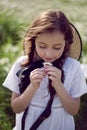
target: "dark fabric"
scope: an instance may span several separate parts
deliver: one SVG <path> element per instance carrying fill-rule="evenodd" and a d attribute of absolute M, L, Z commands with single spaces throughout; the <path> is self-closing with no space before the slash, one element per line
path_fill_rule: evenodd
<path fill-rule="evenodd" d="M 50 116 L 51 112 L 51 108 L 54 97 L 55 93 L 56 93 L 54 89 L 51 85 L 51 81 L 50 79 L 49 84 L 50 98 L 50 100 L 49 100 L 46 108 L 45 109 L 38 118 L 33 124 L 29 130 L 35 130 L 39 127 L 42 122 Z"/>
<path fill-rule="evenodd" d="M 24 112 L 21 123 L 21 130 L 24 130 L 25 128 L 25 122 L 28 110 L 28 106 Z"/>
<path fill-rule="evenodd" d="M 19 85 L 19 89 L 21 94 L 23 93 L 29 84 L 30 82 L 29 78 L 30 72 L 37 68 L 41 68 L 43 66 L 42 62 L 43 64 L 43 60 L 39 60 L 35 62 L 34 62 L 28 66 L 24 67 L 18 71 L 16 75 L 20 78 L 21 78 L 21 81 Z M 21 130 L 24 130 L 25 128 L 25 122 L 27 114 L 28 108 L 28 106 L 24 112 L 21 123 Z"/>
<path fill-rule="evenodd" d="M 30 72 L 37 68 L 39 68 L 43 67 L 43 60 L 39 60 L 39 61 L 34 62 L 28 66 L 23 68 L 17 72 L 17 76 L 20 77 L 21 77 L 21 83 L 19 85 L 20 93 L 23 93 L 25 89 L 26 89 L 30 82 L 29 78 Z M 33 124 L 29 130 L 36 130 L 44 120 L 50 116 L 51 112 L 51 108 L 52 104 L 55 94 L 56 93 L 54 88 L 53 88 L 51 84 L 51 80 L 49 80 L 49 85 L 50 99 L 48 102 L 48 103 L 45 109 L 38 118 Z M 21 126 L 21 130 L 24 130 L 25 128 L 25 122 L 27 114 L 28 108 L 28 106 L 24 112 L 22 119 Z M 53 61 L 53 66 L 57 67 L 58 68 L 61 70 L 62 68 L 61 64 L 58 65 L 58 61 L 57 59 L 54 63 Z M 63 76 L 63 70 L 62 72 L 62 78 Z M 62 80 L 63 83 L 63 79 L 65 78 L 60 79 Z"/>
<path fill-rule="evenodd" d="M 30 72 L 37 68 L 41 68 L 43 66 L 42 62 L 43 64 L 43 60 L 39 60 L 37 61 L 32 63 L 28 66 L 24 67 L 18 71 L 16 75 L 20 78 L 21 78 L 21 83 L 20 81 L 19 87 L 20 93 L 23 93 L 25 89 L 26 89 L 30 82 L 29 78 Z"/>

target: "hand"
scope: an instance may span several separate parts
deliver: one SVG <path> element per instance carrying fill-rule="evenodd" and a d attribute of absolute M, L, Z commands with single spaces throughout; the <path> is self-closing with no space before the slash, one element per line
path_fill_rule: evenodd
<path fill-rule="evenodd" d="M 38 68 L 34 70 L 30 73 L 30 81 L 33 87 L 34 87 L 38 88 L 40 84 L 41 80 L 42 81 L 46 74 L 45 73 L 44 69 L 42 68 Z"/>
<path fill-rule="evenodd" d="M 45 67 L 45 71 L 49 78 L 52 82 L 52 86 L 56 89 L 59 85 L 60 87 L 61 79 L 61 70 L 60 70 L 57 68 L 53 66 L 47 66 L 49 67 Z"/>

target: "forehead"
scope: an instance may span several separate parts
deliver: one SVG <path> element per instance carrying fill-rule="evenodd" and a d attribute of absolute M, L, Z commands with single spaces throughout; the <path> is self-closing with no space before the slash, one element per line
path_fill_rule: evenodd
<path fill-rule="evenodd" d="M 39 34 L 36 39 L 36 42 L 40 42 L 48 44 L 49 42 L 51 44 L 52 42 L 52 44 L 65 43 L 64 36 L 64 34 L 59 31 L 54 31 L 52 32 L 47 32 Z"/>

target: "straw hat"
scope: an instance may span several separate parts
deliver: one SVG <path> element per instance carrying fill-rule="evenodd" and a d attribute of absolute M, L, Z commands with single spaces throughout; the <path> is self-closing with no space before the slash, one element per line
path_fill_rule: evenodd
<path fill-rule="evenodd" d="M 73 32 L 73 42 L 70 47 L 70 55 L 69 53 L 70 57 L 71 57 L 78 60 L 80 59 L 82 51 L 82 41 L 79 33 L 76 28 L 72 23 L 71 25 Z"/>
<path fill-rule="evenodd" d="M 82 50 L 82 41 L 79 33 L 74 25 L 70 23 L 73 31 L 73 42 L 70 46 L 70 51 L 69 56 L 75 59 L 79 60 L 81 56 Z M 27 41 L 26 44 L 24 42 L 24 51 L 25 55 L 28 55 L 30 47 Z"/>

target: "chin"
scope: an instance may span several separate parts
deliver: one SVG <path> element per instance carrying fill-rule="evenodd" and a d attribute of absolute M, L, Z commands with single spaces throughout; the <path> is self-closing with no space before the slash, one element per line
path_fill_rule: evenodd
<path fill-rule="evenodd" d="M 49 63 L 56 61 L 54 60 L 50 60 L 46 59 L 43 61 L 47 62 L 51 62 Z"/>

